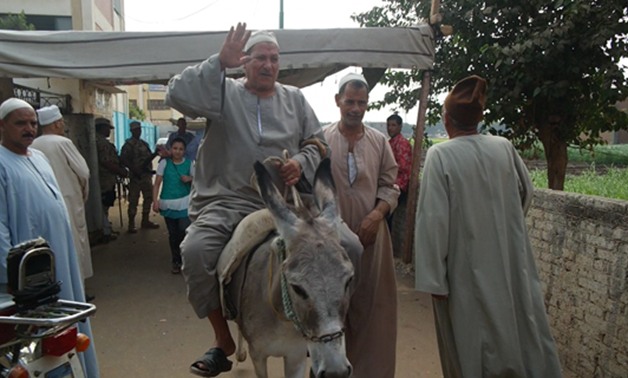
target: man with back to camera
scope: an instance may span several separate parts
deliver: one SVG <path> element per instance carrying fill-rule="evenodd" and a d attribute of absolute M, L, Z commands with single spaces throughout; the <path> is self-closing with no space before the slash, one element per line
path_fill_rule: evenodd
<path fill-rule="evenodd" d="M 418 203 L 415 233 L 416 269 L 416 288 L 432 295 L 436 330 L 443 373 L 446 378 L 471 377 L 520 377 L 553 378 L 562 376 L 558 357 L 547 319 L 540 282 L 527 233 L 525 215 L 531 202 L 534 190 L 528 171 L 513 145 L 506 138 L 478 134 L 478 124 L 482 120 L 488 83 L 482 78 L 474 75 L 457 82 L 446 98 L 443 109 L 444 124 L 450 140 L 433 146 L 427 151 Z"/>
<path fill-rule="evenodd" d="M 202 376 L 214 376 L 230 370 L 232 363 L 226 358 L 235 352 L 235 345 L 221 308 L 216 271 L 217 261 L 235 226 L 247 215 L 265 206 L 258 193 L 250 183 L 254 161 L 262 161 L 271 156 L 282 157 L 285 148 L 291 157 L 278 168 L 283 183 L 289 186 L 306 187 L 313 182 L 314 173 L 325 151 L 319 151 L 317 145 L 305 143 L 315 138 L 326 151 L 327 146 L 318 120 L 299 88 L 280 84 L 276 81 L 279 73 L 279 45 L 274 33 L 259 31 L 251 35 L 243 22 L 236 26 L 231 28 L 219 53 L 173 77 L 169 84 L 165 102 L 184 114 L 194 117 L 204 116 L 208 119 L 205 136 L 198 150 L 189 211 L 192 222 L 181 246 L 183 261 L 182 271 L 188 287 L 188 299 L 199 318 L 207 317 L 215 333 L 215 340 L 212 348 L 191 365 L 190 372 Z M 359 256 L 361 250 L 358 239 L 346 227 L 340 225 L 341 242 L 351 256 Z M 245 77 L 238 79 L 226 78 L 225 69 L 244 67 Z"/>

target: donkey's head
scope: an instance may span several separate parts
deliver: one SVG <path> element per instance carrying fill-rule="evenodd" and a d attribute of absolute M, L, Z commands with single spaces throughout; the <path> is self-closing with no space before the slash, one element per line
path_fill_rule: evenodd
<path fill-rule="evenodd" d="M 256 163 L 255 168 L 261 195 L 274 218 L 279 233 L 284 242 L 286 256 L 281 268 L 285 285 L 283 289 L 288 297 L 290 304 L 283 303 L 287 314 L 308 341 L 308 347 L 312 361 L 312 369 L 317 377 L 350 377 L 351 367 L 345 355 L 344 334 L 343 330 L 350 297 L 349 288 L 354 272 L 353 266 L 340 242 L 338 227 L 341 222 L 338 215 L 329 158 L 320 163 L 316 173 L 313 187 L 316 209 L 309 212 L 296 212 L 288 206 L 271 180 L 270 176 L 262 164 Z"/>

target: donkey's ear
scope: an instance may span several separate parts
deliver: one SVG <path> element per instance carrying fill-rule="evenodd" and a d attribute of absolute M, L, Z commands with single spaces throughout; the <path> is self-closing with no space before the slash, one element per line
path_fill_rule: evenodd
<path fill-rule="evenodd" d="M 289 238 L 296 233 L 296 224 L 299 218 L 289 208 L 286 202 L 272 181 L 271 175 L 263 164 L 256 160 L 254 167 L 260 194 L 267 207 L 273 216 L 279 232 L 284 238 Z"/>
<path fill-rule="evenodd" d="M 321 212 L 320 216 L 331 222 L 337 222 L 337 209 L 335 193 L 336 192 L 331 170 L 331 162 L 329 158 L 325 158 L 321 162 L 318 167 L 315 175 L 313 188 L 315 203 Z"/>

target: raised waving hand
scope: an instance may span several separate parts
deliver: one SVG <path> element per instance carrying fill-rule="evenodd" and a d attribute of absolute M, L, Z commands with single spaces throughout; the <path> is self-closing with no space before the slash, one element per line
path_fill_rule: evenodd
<path fill-rule="evenodd" d="M 251 31 L 246 30 L 246 23 L 238 23 L 236 27 L 231 27 L 220 51 L 219 58 L 222 69 L 233 68 L 241 66 L 250 60 L 250 57 L 246 55 L 243 50 L 251 34 Z"/>

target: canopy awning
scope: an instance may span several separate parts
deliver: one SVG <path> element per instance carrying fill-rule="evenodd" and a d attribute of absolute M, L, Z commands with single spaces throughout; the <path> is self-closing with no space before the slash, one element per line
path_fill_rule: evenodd
<path fill-rule="evenodd" d="M 227 31 L 203 32 L 102 32 L 68 31 L 57 32 L 0 30 L 0 77 L 23 78 L 59 78 L 82 79 L 108 85 L 124 85 L 142 83 L 164 83 L 186 67 L 200 62 L 220 50 L 226 36 Z M 274 30 L 281 48 L 280 75 L 282 83 L 303 87 L 321 81 L 327 76 L 350 66 L 360 66 L 366 68 L 406 68 L 431 69 L 434 61 L 434 36 L 431 26 L 425 24 L 406 28 L 364 28 L 344 29 Z M 239 74 L 237 70 L 228 74 Z"/>

